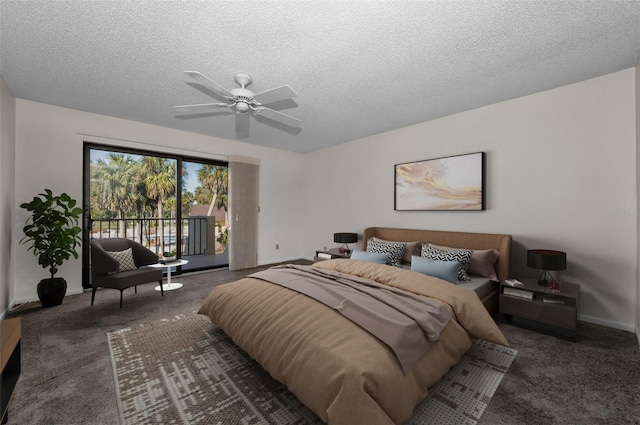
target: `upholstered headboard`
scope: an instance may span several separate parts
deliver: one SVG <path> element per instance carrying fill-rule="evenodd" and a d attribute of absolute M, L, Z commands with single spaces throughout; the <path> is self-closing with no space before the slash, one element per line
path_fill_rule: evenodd
<path fill-rule="evenodd" d="M 456 248 L 463 248 L 479 250 L 482 249 L 496 249 L 500 254 L 495 266 L 498 278 L 502 281 L 510 277 L 511 242 L 512 240 L 512 235 L 462 232 L 408 229 L 377 227 L 368 227 L 363 234 L 363 250 L 366 250 L 368 238 L 375 237 L 391 241 L 408 242 L 419 241 L 422 243 L 429 243 Z"/>

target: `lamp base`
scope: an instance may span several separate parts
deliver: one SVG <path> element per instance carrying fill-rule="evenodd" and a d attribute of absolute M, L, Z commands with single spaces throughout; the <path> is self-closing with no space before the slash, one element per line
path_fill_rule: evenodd
<path fill-rule="evenodd" d="M 540 274 L 540 275 L 538 279 L 538 285 L 545 286 L 547 286 L 550 279 L 553 279 L 553 277 L 549 271 L 545 270 Z"/>
<path fill-rule="evenodd" d="M 351 255 L 351 251 L 346 243 L 341 247 L 339 248 L 338 249 L 340 253 L 341 254 Z"/>

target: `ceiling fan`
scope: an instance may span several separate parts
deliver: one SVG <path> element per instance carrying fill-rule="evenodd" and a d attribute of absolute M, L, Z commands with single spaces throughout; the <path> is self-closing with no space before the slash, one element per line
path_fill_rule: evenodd
<path fill-rule="evenodd" d="M 240 133 L 248 132 L 248 118 L 249 114 L 260 116 L 273 120 L 291 127 L 298 127 L 302 120 L 269 108 L 262 105 L 284 100 L 297 96 L 294 90 L 286 84 L 282 86 L 256 94 L 246 88 L 252 81 L 252 77 L 245 73 L 235 73 L 234 80 L 241 87 L 228 90 L 197 71 L 185 71 L 185 73 L 202 85 L 217 94 L 227 99 L 228 103 L 211 103 L 173 106 L 178 110 L 188 112 L 201 112 L 221 108 L 228 108 L 230 113 L 236 113 L 236 130 Z"/>

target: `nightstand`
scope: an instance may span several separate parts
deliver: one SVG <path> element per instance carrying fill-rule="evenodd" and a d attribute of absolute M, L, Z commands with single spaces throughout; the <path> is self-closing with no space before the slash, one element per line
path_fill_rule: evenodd
<path fill-rule="evenodd" d="M 350 258 L 350 253 L 340 253 L 339 248 L 333 248 L 326 250 L 316 250 L 316 254 L 314 258 L 314 262 L 320 261 L 328 259 L 343 258 L 347 259 Z"/>
<path fill-rule="evenodd" d="M 518 279 L 525 285 L 513 287 L 501 281 L 499 299 L 499 319 L 504 322 L 575 341 L 577 340 L 577 315 L 579 307 L 580 284 L 561 282 L 560 291 L 553 292 L 544 286 L 538 285 L 536 280 Z"/>

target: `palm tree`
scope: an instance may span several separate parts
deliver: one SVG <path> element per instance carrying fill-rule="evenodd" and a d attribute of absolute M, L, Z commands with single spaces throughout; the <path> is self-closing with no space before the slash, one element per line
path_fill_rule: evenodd
<path fill-rule="evenodd" d="M 157 201 L 157 214 L 161 223 L 164 223 L 164 215 L 163 202 L 176 192 L 176 162 L 159 157 L 145 156 L 142 160 L 141 166 L 148 198 Z M 164 226 L 161 224 L 158 229 L 158 236 L 162 242 L 162 246 L 164 251 Z"/>
<path fill-rule="evenodd" d="M 193 193 L 186 191 L 182 193 L 182 218 L 184 219 L 189 217 L 191 212 L 191 210 L 196 199 Z"/>
<path fill-rule="evenodd" d="M 108 162 L 101 158 L 97 162 L 91 169 L 92 188 L 95 187 L 94 199 L 96 200 L 98 208 L 105 209 L 118 217 L 118 236 L 122 237 L 126 237 L 126 228 L 124 219 L 128 213 L 134 209 L 135 202 L 132 193 L 132 184 L 134 180 L 133 174 L 135 162 L 129 155 L 110 153 L 108 157 Z"/>
<path fill-rule="evenodd" d="M 135 164 L 133 171 L 134 177 L 132 185 L 132 196 L 135 206 L 135 222 L 134 235 L 140 235 L 140 243 L 145 243 L 142 226 L 146 222 L 143 218 L 153 215 L 152 206 L 152 201 L 147 194 L 145 182 L 145 176 L 141 157 Z"/>
<path fill-rule="evenodd" d="M 228 169 L 227 167 L 205 164 L 204 163 L 198 171 L 198 178 L 204 190 L 198 192 L 199 198 L 198 202 L 206 203 L 210 198 L 207 216 L 212 216 L 214 207 L 225 210 L 225 223 L 228 223 L 227 214 Z"/>

